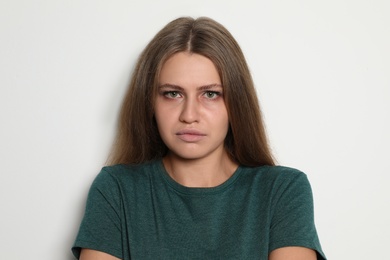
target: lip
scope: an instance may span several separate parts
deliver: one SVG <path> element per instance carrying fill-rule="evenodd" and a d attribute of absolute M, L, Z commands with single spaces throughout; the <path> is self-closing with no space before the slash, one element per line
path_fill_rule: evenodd
<path fill-rule="evenodd" d="M 196 142 L 201 140 L 207 135 L 196 129 L 185 129 L 177 132 L 176 135 L 180 139 L 185 142 Z"/>

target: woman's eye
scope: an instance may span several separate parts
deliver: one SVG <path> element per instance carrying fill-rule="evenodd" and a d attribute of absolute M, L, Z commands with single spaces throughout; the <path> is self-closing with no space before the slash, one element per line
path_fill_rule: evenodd
<path fill-rule="evenodd" d="M 208 91 L 203 94 L 207 97 L 206 98 L 210 99 L 214 99 L 220 96 L 221 94 L 221 93 L 213 91 Z"/>
<path fill-rule="evenodd" d="M 164 92 L 164 96 L 168 97 L 169 98 L 176 98 L 180 96 L 179 92 L 175 91 L 166 91 L 168 92 Z"/>

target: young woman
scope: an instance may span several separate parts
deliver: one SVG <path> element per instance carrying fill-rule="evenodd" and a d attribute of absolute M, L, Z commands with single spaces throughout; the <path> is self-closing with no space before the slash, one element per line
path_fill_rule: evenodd
<path fill-rule="evenodd" d="M 110 160 L 110 166 L 104 167 L 93 183 L 88 198 L 85 215 L 73 248 L 74 255 L 82 260 L 99 259 L 259 259 L 282 260 L 297 259 L 301 260 L 324 259 L 314 224 L 311 188 L 305 174 L 291 168 L 276 166 L 269 148 L 254 86 L 245 59 L 236 41 L 223 26 L 208 18 L 179 18 L 166 25 L 152 40 L 140 56 L 121 110 L 117 137 Z"/>

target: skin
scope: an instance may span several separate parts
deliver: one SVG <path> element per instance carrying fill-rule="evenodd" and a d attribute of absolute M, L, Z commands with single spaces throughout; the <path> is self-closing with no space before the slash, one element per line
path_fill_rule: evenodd
<path fill-rule="evenodd" d="M 286 247 L 280 248 L 275 250 L 271 252 L 269 256 L 269 260 L 313 260 L 317 259 L 316 255 L 314 251 L 306 248 L 300 247 Z M 81 253 L 80 260 L 120 260 L 120 259 L 108 254 L 99 251 L 88 249 L 83 249 Z"/>
<path fill-rule="evenodd" d="M 80 258 L 78 259 L 83 260 L 120 260 L 120 258 L 115 257 L 109 254 L 95 250 L 84 248 L 81 251 Z"/>
<path fill-rule="evenodd" d="M 209 187 L 216 186 L 227 180 L 239 166 L 231 160 L 224 149 L 224 141 L 228 131 L 229 123 L 227 111 L 223 97 L 223 89 L 219 75 L 213 63 L 206 57 L 196 54 L 182 52 L 172 56 L 164 65 L 160 73 L 158 93 L 155 104 L 155 116 L 161 138 L 168 147 L 170 151 L 163 161 L 166 168 L 171 177 L 184 186 L 193 187 Z"/>
<path fill-rule="evenodd" d="M 314 250 L 302 247 L 284 247 L 272 251 L 269 256 L 269 260 L 316 260 L 317 258 L 316 253 Z"/>
<path fill-rule="evenodd" d="M 226 181 L 234 172 L 238 166 L 235 162 L 230 159 L 224 148 L 224 140 L 227 134 L 229 123 L 227 111 L 223 97 L 223 87 L 217 70 L 211 60 L 201 55 L 182 52 L 174 55 L 166 61 L 160 74 L 158 95 L 155 104 L 155 116 L 161 138 L 170 150 L 167 156 L 162 160 L 169 175 L 179 183 L 188 187 L 214 187 Z M 302 247 L 284 247 L 272 251 L 269 256 L 269 260 L 316 260 L 315 251 Z M 82 249 L 80 260 L 117 260 L 118 258 L 105 253 L 89 249 Z"/>

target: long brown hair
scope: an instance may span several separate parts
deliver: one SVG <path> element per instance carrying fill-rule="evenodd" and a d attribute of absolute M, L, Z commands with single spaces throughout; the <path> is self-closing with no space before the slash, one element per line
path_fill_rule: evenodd
<path fill-rule="evenodd" d="M 248 166 L 275 165 L 274 160 L 270 150 L 258 101 L 252 78 L 243 54 L 238 44 L 226 28 L 212 19 L 203 17 L 197 19 L 183 17 L 172 21 L 168 24 L 154 37 L 141 54 L 132 75 L 130 85 L 123 102 L 120 113 L 117 135 L 107 164 L 137 164 L 155 159 L 161 158 L 167 153 L 168 149 L 162 141 L 159 134 L 154 117 L 154 104 L 160 71 L 165 61 L 174 54 L 180 52 L 188 52 L 202 55 L 210 59 L 215 65 L 220 75 L 224 91 L 224 98 L 228 113 L 230 127 L 225 142 L 225 146 L 231 158 L 239 164 Z"/>

